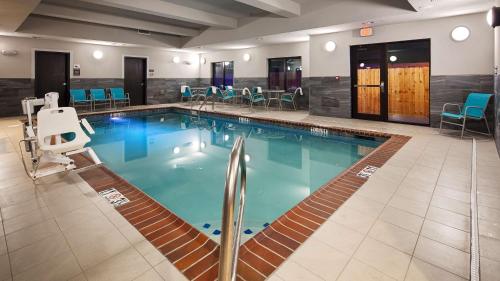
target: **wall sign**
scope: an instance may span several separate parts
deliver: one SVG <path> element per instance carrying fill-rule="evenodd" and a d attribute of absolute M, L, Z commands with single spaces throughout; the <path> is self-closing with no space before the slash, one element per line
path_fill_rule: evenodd
<path fill-rule="evenodd" d="M 74 64 L 73 69 L 73 76 L 80 76 L 80 65 L 78 64 Z"/>

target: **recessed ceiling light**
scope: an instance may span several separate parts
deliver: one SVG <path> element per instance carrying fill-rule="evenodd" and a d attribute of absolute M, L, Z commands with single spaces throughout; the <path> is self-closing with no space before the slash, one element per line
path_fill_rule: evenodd
<path fill-rule="evenodd" d="M 180 58 L 177 56 L 173 57 L 173 60 L 172 61 L 177 64 L 180 63 Z"/>
<path fill-rule="evenodd" d="M 392 62 L 396 62 L 398 59 L 398 57 L 394 55 L 390 56 L 389 60 Z"/>

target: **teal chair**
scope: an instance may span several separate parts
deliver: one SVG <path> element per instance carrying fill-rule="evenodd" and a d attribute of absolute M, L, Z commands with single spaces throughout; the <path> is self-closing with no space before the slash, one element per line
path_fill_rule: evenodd
<path fill-rule="evenodd" d="M 464 131 L 474 132 L 484 134 L 483 132 L 479 132 L 466 129 L 466 123 L 467 119 L 470 119 L 480 121 L 484 120 L 486 125 L 487 131 L 488 132 L 486 135 L 490 136 L 491 134 L 485 112 L 492 94 L 478 93 L 470 93 L 467 98 L 465 103 L 462 107 L 460 104 L 448 103 L 444 104 L 441 115 L 441 120 L 439 132 L 441 132 L 442 126 L 443 123 L 457 126 L 462 127 L 461 138 L 463 138 Z M 458 109 L 454 112 L 450 112 L 446 110 L 448 106 L 453 106 Z M 457 122 L 444 121 L 444 119 L 449 119 L 454 120 Z"/>
<path fill-rule="evenodd" d="M 190 103 L 192 103 L 194 98 L 196 98 L 200 95 L 196 94 L 195 95 L 189 86 L 181 86 L 181 101 L 182 103 L 185 99 L 189 100 Z"/>
<path fill-rule="evenodd" d="M 110 88 L 110 96 L 114 106 L 115 108 L 117 105 L 117 103 L 124 104 L 128 106 L 130 106 L 130 98 L 128 93 L 125 93 L 123 88 Z"/>
<path fill-rule="evenodd" d="M 92 101 L 88 98 L 84 89 L 70 89 L 70 103 L 72 107 L 76 108 L 76 106 L 89 106 L 90 111 L 92 108 Z"/>
<path fill-rule="evenodd" d="M 231 89 L 230 91 L 229 89 L 225 91 L 224 91 L 219 88 L 217 88 L 216 91 L 216 97 L 222 100 L 223 104 L 224 103 L 227 101 L 234 100 L 234 98 L 237 96 L 233 93 L 235 92 Z"/>
<path fill-rule="evenodd" d="M 105 90 L 101 88 L 92 88 L 94 89 L 90 89 L 90 97 L 92 101 L 94 111 L 96 109 L 96 105 L 99 104 L 105 105 L 103 106 L 105 107 L 109 105 L 110 109 L 111 107 L 111 100 L 106 94 Z"/>
<path fill-rule="evenodd" d="M 207 104 L 210 99 L 212 100 L 212 110 L 213 110 L 215 105 L 214 102 L 215 101 L 213 97 L 214 93 L 216 93 L 218 88 L 213 86 L 210 86 L 206 88 L 205 93 L 198 94 L 196 101 L 200 100 L 199 99 L 199 98 L 203 98 L 203 101 L 199 108 L 200 110 Z"/>
<path fill-rule="evenodd" d="M 296 107 L 295 98 L 297 94 L 302 95 L 303 95 L 302 89 L 303 88 L 299 87 L 292 92 L 283 93 L 280 98 L 280 111 L 282 108 L 283 103 L 287 104 L 287 103 L 292 105 L 294 110 L 298 109 Z"/>
<path fill-rule="evenodd" d="M 253 103 L 263 102 L 264 107 L 267 111 L 267 105 L 265 96 L 264 96 L 260 87 L 253 87 L 251 92 L 248 88 L 243 88 L 243 98 L 247 100 L 249 100 L 248 101 L 250 105 L 250 112 L 253 108 Z"/>

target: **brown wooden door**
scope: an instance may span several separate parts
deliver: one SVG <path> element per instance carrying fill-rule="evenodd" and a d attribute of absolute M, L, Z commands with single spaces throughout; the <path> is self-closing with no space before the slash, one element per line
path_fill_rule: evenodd
<path fill-rule="evenodd" d="M 388 121 L 428 125 L 430 116 L 430 107 L 429 103 L 430 97 L 430 40 L 419 40 L 417 41 L 412 41 L 389 43 L 387 45 L 388 69 Z"/>
<path fill-rule="evenodd" d="M 145 58 L 125 57 L 124 68 L 124 88 L 125 92 L 129 93 L 130 97 L 130 101 L 131 105 L 142 105 L 146 104 L 146 100 L 147 80 L 146 81 L 147 62 Z"/>
<path fill-rule="evenodd" d="M 46 93 L 51 92 L 59 92 L 59 106 L 67 106 L 69 102 L 69 97 L 68 93 L 69 85 L 69 53 L 41 51 L 35 51 L 35 96 L 38 98 L 43 98 Z"/>
<path fill-rule="evenodd" d="M 418 40 L 355 46 L 351 46 L 352 106 L 352 114 L 353 118 L 369 119 L 427 125 L 429 124 L 430 76 L 430 39 Z"/>
<path fill-rule="evenodd" d="M 386 98 L 385 84 L 386 70 L 384 51 L 384 46 L 380 44 L 373 44 L 375 45 L 351 46 L 351 63 L 352 85 L 352 107 L 353 117 L 366 119 L 383 120 L 386 112 L 385 102 Z"/>

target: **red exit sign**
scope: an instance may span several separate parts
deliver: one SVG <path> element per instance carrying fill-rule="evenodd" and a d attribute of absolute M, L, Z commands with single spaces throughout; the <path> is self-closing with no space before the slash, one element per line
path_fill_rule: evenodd
<path fill-rule="evenodd" d="M 360 29 L 360 36 L 363 37 L 368 37 L 373 35 L 373 28 L 371 27 L 364 27 Z"/>

